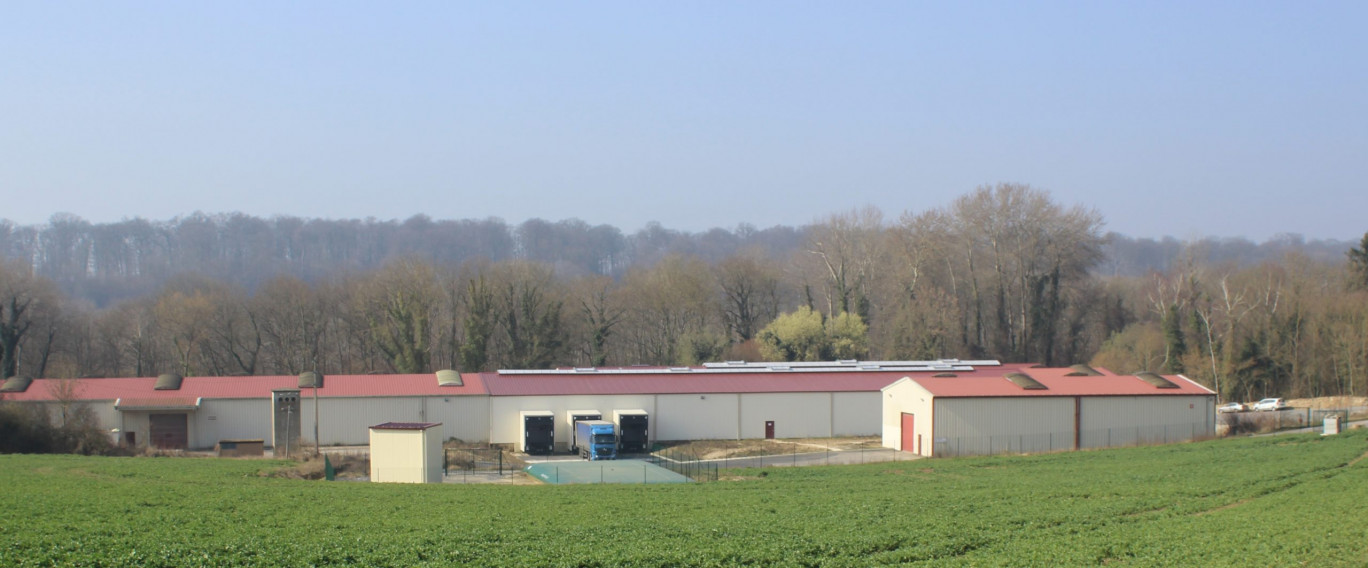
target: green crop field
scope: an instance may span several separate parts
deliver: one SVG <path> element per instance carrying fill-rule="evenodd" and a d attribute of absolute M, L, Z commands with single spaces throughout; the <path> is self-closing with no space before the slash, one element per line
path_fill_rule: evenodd
<path fill-rule="evenodd" d="M 851 466 L 751 470 L 746 479 L 685 485 L 591 486 L 391 485 L 263 478 L 257 473 L 280 463 L 240 460 L 0 455 L 0 566 L 368 565 L 577 566 L 727 566 L 731 565 L 856 566 L 899 564 L 990 566 L 1122 565 L 1133 566 L 1362 566 L 1368 563 L 1368 460 L 1355 461 L 1368 450 L 1368 432 L 1360 430 L 1336 437 L 1298 435 L 1052 455 L 931 460 Z"/>

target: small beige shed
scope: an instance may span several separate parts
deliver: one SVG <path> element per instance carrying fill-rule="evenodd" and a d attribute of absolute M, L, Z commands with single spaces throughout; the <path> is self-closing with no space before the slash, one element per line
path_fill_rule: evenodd
<path fill-rule="evenodd" d="M 370 481 L 375 482 L 414 483 L 441 483 L 443 479 L 443 465 L 444 459 L 441 436 L 441 423 L 411 423 L 389 422 L 370 427 Z"/>

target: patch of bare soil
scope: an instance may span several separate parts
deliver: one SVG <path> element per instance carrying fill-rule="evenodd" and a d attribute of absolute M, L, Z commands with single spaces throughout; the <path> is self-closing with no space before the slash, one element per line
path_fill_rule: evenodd
<path fill-rule="evenodd" d="M 331 462 L 338 480 L 352 480 L 369 476 L 369 456 L 347 455 L 343 456 L 327 455 L 327 462 L 320 456 L 308 456 L 291 467 L 286 467 L 262 472 L 261 476 L 294 479 L 320 480 L 325 478 L 327 463 Z"/>

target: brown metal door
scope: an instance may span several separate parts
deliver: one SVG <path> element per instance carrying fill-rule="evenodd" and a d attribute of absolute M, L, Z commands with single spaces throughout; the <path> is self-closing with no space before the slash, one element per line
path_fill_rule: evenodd
<path fill-rule="evenodd" d="M 765 421 L 765 439 L 775 439 L 775 425 L 774 421 Z"/>
<path fill-rule="evenodd" d="M 149 418 L 151 445 L 158 449 L 171 449 L 184 450 L 188 448 L 187 414 L 150 414 Z"/>
<path fill-rule="evenodd" d="M 912 452 L 919 449 L 915 444 L 916 439 L 914 414 L 901 413 L 901 441 L 900 450 L 907 452 Z"/>

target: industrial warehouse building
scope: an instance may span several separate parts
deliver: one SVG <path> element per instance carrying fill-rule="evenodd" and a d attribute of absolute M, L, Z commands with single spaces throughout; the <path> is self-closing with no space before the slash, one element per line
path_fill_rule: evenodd
<path fill-rule="evenodd" d="M 925 410 L 910 399 L 925 380 L 933 385 L 958 384 L 961 390 L 1011 383 L 1006 376 L 1026 372 L 1048 378 L 1071 370 L 1032 369 L 990 361 L 941 360 L 897 362 L 752 363 L 731 362 L 692 367 L 588 368 L 480 373 L 439 372 L 435 374 L 224 377 L 9 380 L 0 389 L 0 399 L 44 405 L 56 421 L 64 408 L 83 405 L 124 444 L 175 449 L 209 449 L 222 440 L 263 439 L 279 453 L 312 444 L 316 434 L 321 445 L 365 445 L 370 441 L 369 426 L 388 422 L 440 423 L 440 438 L 523 447 L 529 416 L 551 416 L 550 450 L 568 451 L 575 415 L 597 415 L 608 420 L 625 413 L 640 418 L 646 441 L 671 440 L 872 436 L 882 434 L 889 444 L 889 401 L 896 397 L 914 418 L 911 434 L 942 437 L 950 426 L 932 427 L 931 408 L 941 408 L 937 421 L 969 409 L 952 409 L 954 394 L 933 394 Z M 1214 416 L 1212 393 L 1184 379 L 1173 377 L 1204 403 L 1192 406 Z M 1058 409 L 1042 401 L 1088 395 L 1056 391 L 1025 411 L 1055 413 Z M 1022 435 L 1013 428 L 1038 425 L 1008 422 L 981 424 L 988 428 L 1009 428 L 993 435 Z M 1110 400 L 1114 405 L 1147 404 L 1143 396 Z M 897 448 L 932 456 L 930 444 L 920 449 L 914 444 Z M 1008 398 L 990 388 L 979 402 Z M 1190 429 L 1190 437 L 1211 433 L 1213 417 L 1200 432 Z M 1092 379 L 1105 381 L 1119 377 L 1105 372 Z M 1089 409 L 1102 409 L 1102 399 L 1089 402 Z M 1059 449 L 1061 442 L 1049 442 L 1043 449 Z"/>
<path fill-rule="evenodd" d="M 1067 368 L 1028 368 L 992 376 L 945 373 L 928 376 L 908 375 L 883 389 L 883 446 L 927 456 L 977 455 L 1010 452 L 1042 452 L 1185 441 L 1212 435 L 1215 427 L 1215 393 L 1182 376 L 1136 375 L 1119 375 L 1082 366 Z"/>

